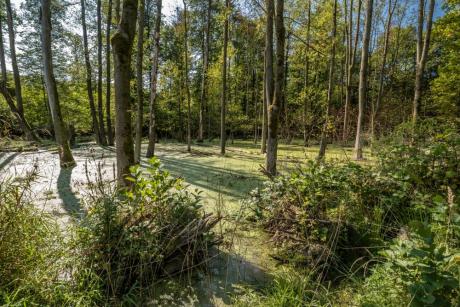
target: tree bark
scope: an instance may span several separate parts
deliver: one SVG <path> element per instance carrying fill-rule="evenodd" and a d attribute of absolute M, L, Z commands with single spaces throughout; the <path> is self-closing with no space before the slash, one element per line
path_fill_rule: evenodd
<path fill-rule="evenodd" d="M 266 26 L 265 49 L 265 96 L 266 102 L 264 118 L 266 125 L 265 129 L 266 129 L 265 141 L 262 145 L 262 152 L 268 153 L 269 123 L 270 125 L 270 112 L 269 110 L 273 102 L 274 92 L 274 84 L 273 51 L 274 48 L 273 43 L 273 20 L 275 12 L 274 1 L 272 0 L 266 0 Z"/>
<path fill-rule="evenodd" d="M 131 72 L 131 61 L 133 42 L 135 36 L 138 0 L 123 0 L 123 7 L 118 28 L 111 40 L 114 58 L 115 101 L 116 109 L 116 131 L 115 135 L 116 143 L 117 169 L 117 177 L 119 186 L 127 186 L 131 183 L 125 179 L 129 174 L 129 169 L 134 163 L 134 153 L 132 135 L 132 117 L 131 119 L 132 108 L 130 88 Z"/>
<path fill-rule="evenodd" d="M 187 14 L 188 14 L 186 1 L 183 0 L 184 10 L 184 53 L 185 75 L 185 84 L 187 103 L 187 151 L 191 153 L 191 100 L 189 74 L 189 67 L 188 69 L 189 64 L 188 43 L 188 31 Z"/>
<path fill-rule="evenodd" d="M 304 147 L 307 147 L 309 142 L 308 123 L 308 105 L 310 100 L 308 96 L 309 78 L 310 59 L 309 54 L 310 50 L 311 30 L 311 0 L 308 0 L 307 21 L 307 32 L 305 56 L 305 66 L 304 87 L 305 95 L 304 99 L 303 114 L 303 127 Z"/>
<path fill-rule="evenodd" d="M 262 117 L 262 121 L 261 142 L 261 154 L 265 154 L 266 152 L 266 143 L 268 131 L 268 112 L 267 85 L 267 68 L 266 59 L 267 55 L 265 50 L 264 61 L 264 67 L 263 82 L 263 86 Z"/>
<path fill-rule="evenodd" d="M 153 41 L 154 43 L 152 53 L 152 60 L 151 83 L 151 91 L 149 109 L 149 140 L 147 152 L 147 157 L 149 158 L 154 156 L 155 150 L 156 135 L 155 134 L 156 128 L 155 115 L 155 111 L 157 96 L 157 83 L 159 62 L 160 42 L 161 18 L 162 0 L 157 0 L 156 13 L 155 26 L 153 34 Z"/>
<path fill-rule="evenodd" d="M 87 31 L 86 20 L 86 5 L 85 0 L 81 0 L 82 27 L 83 34 L 84 52 L 86 71 L 86 77 L 87 91 L 89 102 L 92 121 L 92 127 L 95 134 L 97 144 L 101 144 L 101 138 L 95 105 L 93 93 L 92 82 L 92 72 L 89 54 L 88 45 Z"/>
<path fill-rule="evenodd" d="M 13 74 L 15 86 L 15 94 L 16 98 L 17 108 L 22 117 L 24 113 L 22 94 L 20 76 L 17 62 L 15 42 L 15 38 L 13 18 L 13 14 L 11 5 L 10 0 L 5 0 L 6 6 L 7 16 L 8 34 L 9 38 L 10 54 L 11 62 L 13 70 Z"/>
<path fill-rule="evenodd" d="M 58 144 L 60 163 L 61 167 L 71 167 L 75 165 L 75 162 L 70 149 L 68 133 L 62 118 L 56 83 L 53 71 L 51 40 L 51 15 L 50 8 L 51 0 L 41 0 L 41 25 L 42 47 L 43 62 L 44 68 L 45 82 L 47 90 L 49 104 L 52 116 L 56 140 Z"/>
<path fill-rule="evenodd" d="M 357 47 L 360 29 L 360 24 L 361 8 L 362 4 L 361 0 L 358 0 L 358 6 L 357 21 L 354 40 L 352 39 L 353 31 L 353 0 L 351 0 L 350 4 L 349 13 L 349 17 L 347 35 L 347 52 L 346 65 L 347 69 L 346 86 L 345 97 L 344 118 L 342 136 L 342 140 L 345 142 L 348 138 L 348 110 L 351 103 L 352 89 L 351 85 L 355 63 Z"/>
<path fill-rule="evenodd" d="M 103 106 L 103 99 L 102 78 L 103 74 L 102 59 L 102 48 L 103 50 L 102 41 L 102 25 L 101 0 L 97 0 L 97 36 L 98 48 L 97 52 L 98 66 L 98 79 L 97 83 L 98 101 L 98 116 L 99 116 L 98 120 L 100 136 L 101 144 L 105 146 L 107 142 L 105 131 L 104 121 Z"/>
<path fill-rule="evenodd" d="M 0 87 L 0 91 L 5 100 L 14 116 L 16 117 L 23 131 L 31 131 L 28 133 L 33 134 L 32 130 L 30 126 L 23 115 L 21 115 L 14 102 L 14 100 L 11 96 L 7 88 L 7 76 L 5 56 L 3 41 L 2 21 L 0 16 L 0 64 L 1 72 Z"/>
<path fill-rule="evenodd" d="M 427 59 L 431 35 L 433 15 L 435 3 L 435 0 L 430 0 L 429 4 L 429 8 L 428 17 L 426 23 L 426 30 L 425 37 L 423 40 L 424 17 L 424 0 L 419 0 L 419 13 L 418 17 L 417 38 L 416 70 L 415 83 L 415 87 L 413 105 L 412 124 L 415 133 L 421 101 L 422 93 L 422 89 L 423 75 Z"/>
<path fill-rule="evenodd" d="M 204 134 L 204 111 L 206 107 L 207 103 L 207 97 L 208 77 L 209 59 L 210 37 L 211 10 L 212 0 L 208 0 L 208 4 L 207 9 L 206 16 L 205 39 L 203 49 L 203 67 L 201 89 L 201 94 L 199 116 L 199 121 L 198 142 L 203 142 Z"/>
<path fill-rule="evenodd" d="M 114 146 L 114 140 L 112 124 L 111 115 L 111 47 L 110 40 L 111 36 L 112 16 L 112 0 L 108 0 L 108 9 L 106 31 L 106 111 L 107 136 L 108 146 Z"/>
<path fill-rule="evenodd" d="M 119 25 L 120 19 L 121 0 L 115 0 L 115 21 L 117 26 Z"/>
<path fill-rule="evenodd" d="M 284 71 L 285 59 L 284 61 L 285 41 L 284 12 L 284 0 L 276 0 L 275 22 L 276 44 L 276 59 L 273 102 L 270 105 L 268 109 L 268 126 L 267 145 L 266 166 L 266 170 L 271 176 L 275 176 L 277 173 L 277 158 L 278 134 L 280 110 L 284 99 Z M 270 75 L 270 71 L 273 71 L 273 63 L 270 55 L 273 51 L 273 39 L 267 36 L 267 55 L 267 67 L 269 68 L 267 71 L 267 78 Z M 269 16 L 273 13 L 273 0 L 267 0 L 267 11 Z M 272 18 L 267 18 L 267 32 L 269 32 L 270 22 L 268 21 Z"/>
<path fill-rule="evenodd" d="M 221 107 L 220 138 L 220 143 L 221 155 L 225 155 L 226 145 L 226 116 L 227 94 L 227 60 L 228 46 L 229 28 L 229 24 L 230 4 L 230 0 L 225 0 L 225 9 L 224 34 L 223 51 L 222 74 L 222 86 Z"/>
<path fill-rule="evenodd" d="M 280 112 L 279 117 L 280 125 L 284 131 L 284 136 L 289 144 L 292 141 L 289 120 L 288 105 L 283 94 L 282 100 L 280 104 Z M 284 69 L 283 82 L 282 84 L 283 88 L 283 93 L 288 88 L 289 74 L 289 55 L 291 43 L 291 38 L 292 32 L 288 31 L 285 37 L 285 52 L 283 68 Z M 280 133 L 283 134 L 283 132 Z"/>
<path fill-rule="evenodd" d="M 355 159 L 359 160 L 363 159 L 362 140 L 362 125 L 364 113 L 364 104 L 367 99 L 368 66 L 369 52 L 369 47 L 371 32 L 372 21 L 373 5 L 373 0 L 367 0 L 366 14 L 365 23 L 365 27 L 363 37 L 363 43 L 361 57 L 360 75 L 359 86 L 359 105 L 356 135 L 354 151 L 355 153 Z"/>
<path fill-rule="evenodd" d="M 334 75 L 335 58 L 336 40 L 337 16 L 337 0 L 334 1 L 333 16 L 332 41 L 332 45 L 329 63 L 329 68 L 328 87 L 326 107 L 325 117 L 322 129 L 320 143 L 320 148 L 318 158 L 318 160 L 322 160 L 325 156 L 328 139 L 328 126 L 330 109 L 334 87 L 334 81 L 333 83 Z"/>
<path fill-rule="evenodd" d="M 13 74 L 15 86 L 15 92 L 17 111 L 21 117 L 21 118 L 25 119 L 23 103 L 22 91 L 20 75 L 18 66 L 17 61 L 15 41 L 14 25 L 13 20 L 13 13 L 10 0 L 5 0 L 7 15 L 7 21 L 9 38 L 10 52 L 11 63 L 13 70 Z M 32 141 L 37 140 L 37 137 L 29 125 L 25 123 L 27 121 L 21 120 L 20 122 L 21 128 L 25 135 L 27 140 Z M 6 82 L 6 79 L 3 80 Z"/>
<path fill-rule="evenodd" d="M 145 12 L 145 0 L 139 0 L 138 19 L 138 29 L 137 52 L 136 66 L 137 78 L 137 109 L 136 124 L 135 147 L 135 163 L 140 163 L 141 149 L 142 134 L 143 118 L 144 96 L 143 89 L 143 62 L 144 52 L 143 48 L 144 42 Z"/>
<path fill-rule="evenodd" d="M 253 89 L 252 96 L 253 96 L 252 100 L 254 108 L 254 144 L 257 144 L 258 140 L 258 126 L 259 116 L 260 112 L 258 108 L 259 100 L 258 81 L 258 77 L 257 70 L 255 67 L 253 70 Z"/>

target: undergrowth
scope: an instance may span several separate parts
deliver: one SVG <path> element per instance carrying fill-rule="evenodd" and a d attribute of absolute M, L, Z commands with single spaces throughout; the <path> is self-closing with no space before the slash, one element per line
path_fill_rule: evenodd
<path fill-rule="evenodd" d="M 286 293 L 296 302 L 296 306 L 339 305 L 347 301 L 347 305 L 376 306 L 455 306 L 460 304 L 460 216 L 459 212 L 460 186 L 460 137 L 455 129 L 446 129 L 441 133 L 437 128 L 429 129 L 429 124 L 423 124 L 423 137 L 402 138 L 400 142 L 380 147 L 376 165 L 364 167 L 351 162 L 345 164 L 321 162 L 312 162 L 292 173 L 267 182 L 263 188 L 251 192 L 250 205 L 253 210 L 251 219 L 263 227 L 271 236 L 274 258 L 290 267 L 308 271 L 290 282 L 285 283 L 286 278 L 277 276 L 270 290 L 255 295 L 252 302 L 271 305 L 271 300 L 276 300 L 279 306 L 291 306 L 279 298 L 279 292 Z M 333 289 L 327 296 L 330 302 L 312 302 L 310 297 L 303 298 L 297 295 L 298 281 L 305 277 L 319 284 L 318 289 Z"/>
<path fill-rule="evenodd" d="M 31 305 L 40 306 L 46 305 L 61 306 L 87 306 L 100 299 L 99 291 L 94 288 L 94 276 L 88 275 L 83 277 L 83 269 L 81 263 L 69 245 L 69 241 L 65 239 L 63 233 L 53 217 L 34 206 L 31 200 L 33 196 L 30 186 L 37 176 L 36 167 L 34 170 L 23 177 L 3 180 L 0 184 L 0 304 L 11 306 L 27 306 Z M 80 272 L 77 279 L 76 271 Z"/>
<path fill-rule="evenodd" d="M 159 160 L 152 160 L 146 171 L 134 166 L 131 174 L 132 188 L 120 190 L 115 188 L 113 184 L 101 181 L 102 176 L 89 184 L 91 192 L 87 200 L 87 212 L 82 218 L 66 228 L 64 233 L 53 217 L 36 207 L 31 200 L 30 184 L 36 178 L 36 170 L 24 178 L 15 178 L 0 183 L 0 305 L 17 306 L 77 306 L 132 305 L 144 304 L 149 298 L 150 290 L 160 280 L 188 273 L 195 268 L 206 264 L 210 247 L 221 242 L 211 231 L 220 219 L 202 211 L 200 194 L 190 192 L 180 179 L 175 179 L 161 169 Z"/>

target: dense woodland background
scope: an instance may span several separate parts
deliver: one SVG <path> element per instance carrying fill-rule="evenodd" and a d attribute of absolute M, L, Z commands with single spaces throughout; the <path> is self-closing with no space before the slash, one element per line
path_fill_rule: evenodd
<path fill-rule="evenodd" d="M 263 129 L 265 26 L 265 8 L 262 2 L 233 2 L 226 11 L 225 4 L 219 1 L 189 1 L 187 5 L 187 28 L 183 6 L 178 7 L 175 15 L 161 21 L 157 95 L 154 110 L 158 138 L 186 140 L 188 122 L 193 140 L 219 138 L 221 103 L 222 92 L 223 21 L 228 14 L 229 32 L 227 82 L 227 103 L 225 129 L 230 138 L 250 138 L 260 142 Z M 327 129 L 332 141 L 348 144 L 355 139 L 358 113 L 359 74 L 367 3 L 352 1 L 338 2 L 334 18 L 334 1 L 286 1 L 284 14 L 285 34 L 283 100 L 280 105 L 280 138 L 288 142 L 295 138 L 304 138 L 306 142 L 319 140 L 327 112 Z M 108 24 L 114 34 L 116 13 L 111 13 L 112 21 L 108 23 L 108 6 L 115 7 L 107 1 L 86 1 L 86 26 L 89 64 L 85 66 L 85 48 L 83 40 L 81 4 L 52 1 L 52 36 L 53 62 L 63 116 L 67 124 L 73 124 L 78 134 L 92 134 L 95 127 L 111 143 L 114 118 L 114 91 L 107 88 L 108 83 L 113 86 L 113 75 L 107 54 L 110 50 L 106 37 Z M 418 1 L 375 1 L 370 34 L 366 98 L 363 105 L 363 132 L 365 141 L 370 141 L 372 132 L 378 138 L 412 117 L 416 66 Z M 9 63 L 16 62 L 26 119 L 42 138 L 53 132 L 44 84 L 40 36 L 40 5 L 38 1 L 27 0 L 12 10 L 13 34 L 17 35 L 15 58 L 13 62 L 4 2 L 2 12 L 2 29 L 6 57 Z M 454 0 L 435 4 L 434 24 L 422 81 L 423 96 L 419 113 L 422 118 L 440 116 L 452 121 L 458 118 L 458 30 Z M 143 38 L 137 35 L 136 40 L 143 39 L 142 48 L 135 42 L 135 53 L 143 50 L 143 56 L 133 55 L 132 75 L 141 74 L 141 79 L 132 78 L 133 105 L 142 104 L 141 118 L 133 109 L 133 118 L 140 118 L 143 137 L 148 135 L 155 25 L 157 20 L 156 1 L 145 1 Z M 20 135 L 20 127 L 6 103 L 2 103 L 2 133 Z M 328 113 L 327 103 L 331 50 L 335 43 L 330 107 Z M 8 71 L 8 88 L 14 92 L 13 72 Z M 88 68 L 91 81 L 89 94 L 87 80 Z M 188 91 L 190 95 L 190 116 L 187 109 Z M 424 17 L 429 14 L 427 2 Z M 335 21 L 336 31 L 331 33 Z"/>
<path fill-rule="evenodd" d="M 460 0 L 182 0 L 174 12 L 164 13 L 172 2 L 157 0 L 2 0 L 0 10 L 0 304 L 15 306 L 38 305 L 64 306 L 139 305 L 183 305 L 193 295 L 195 305 L 284 306 L 454 306 L 460 305 Z M 62 215 L 50 210 L 49 200 L 56 199 Z"/>

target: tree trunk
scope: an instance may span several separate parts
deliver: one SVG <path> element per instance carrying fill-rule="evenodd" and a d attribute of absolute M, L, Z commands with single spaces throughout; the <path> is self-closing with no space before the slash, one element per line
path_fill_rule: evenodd
<path fill-rule="evenodd" d="M 335 58 L 336 40 L 337 16 L 337 0 L 334 1 L 333 16 L 332 41 L 332 45 L 329 63 L 329 68 L 328 87 L 326 107 L 325 117 L 322 129 L 320 143 L 320 148 L 318 158 L 318 160 L 322 160 L 325 156 L 328 139 L 328 129 L 329 115 L 332 98 L 334 87 L 334 81 L 333 83 L 334 75 Z"/>
<path fill-rule="evenodd" d="M 413 105 L 412 124 L 415 133 L 421 101 L 422 91 L 422 87 L 423 75 L 427 59 L 430 41 L 435 0 L 430 0 L 429 5 L 429 9 L 428 16 L 426 24 L 426 33 L 423 41 L 424 15 L 424 0 L 419 0 L 419 13 L 418 17 L 417 38 L 417 51 L 416 66 L 415 87 Z"/>
<path fill-rule="evenodd" d="M 45 108 L 47 112 L 47 127 L 50 133 L 50 135 L 54 135 L 53 121 L 52 120 L 51 111 L 48 103 L 48 99 L 46 93 L 46 88 L 44 78 L 44 73 L 42 70 L 42 73 L 40 77 L 42 92 L 43 90 L 43 101 Z"/>
<path fill-rule="evenodd" d="M 15 38 L 13 18 L 13 14 L 10 0 L 5 0 L 6 5 L 7 17 L 7 21 L 9 38 L 10 52 L 11 63 L 13 70 L 13 74 L 15 86 L 15 93 L 17 110 L 21 118 L 25 119 L 23 103 L 21 83 L 19 70 L 17 62 L 15 42 Z M 19 121 L 22 130 L 26 136 L 27 140 L 32 141 L 37 140 L 37 136 L 33 132 L 30 126 L 26 124 L 24 120 Z"/>
<path fill-rule="evenodd" d="M 379 75 L 379 79 L 376 102 L 371 104 L 372 107 L 371 114 L 370 132 L 371 144 L 373 144 L 375 139 L 375 121 L 382 99 L 383 95 L 384 83 L 385 69 L 387 60 L 387 56 L 390 42 L 390 37 L 392 17 L 397 4 L 397 0 L 395 0 L 392 4 L 392 0 L 389 0 L 388 7 L 388 13 L 386 25 L 385 30 L 384 47 L 382 57 L 382 63 L 380 69 Z"/>
<path fill-rule="evenodd" d="M 259 112 L 258 103 L 259 99 L 258 82 L 257 70 L 258 69 L 254 68 L 253 73 L 253 91 L 252 95 L 253 95 L 254 115 L 254 144 L 257 144 L 258 140 L 258 125 L 260 110 Z"/>
<path fill-rule="evenodd" d="M 88 47 L 88 43 L 86 21 L 86 7 L 85 0 L 81 0 L 82 25 L 83 36 L 84 50 L 85 61 L 86 69 L 86 76 L 87 92 L 89 100 L 90 109 L 92 121 L 92 127 L 95 134 L 97 144 L 101 144 L 101 138 L 97 116 L 94 100 L 92 84 L 92 73 L 90 60 Z"/>
<path fill-rule="evenodd" d="M 280 107 L 280 123 L 283 127 L 284 132 L 284 136 L 289 144 L 291 141 L 291 133 L 290 131 L 288 107 L 287 102 L 283 95 Z M 283 85 L 283 92 L 285 92 L 288 87 L 289 67 L 290 63 L 289 62 L 289 54 L 291 42 L 291 32 L 287 31 L 289 32 L 285 36 L 285 46 L 286 44 L 285 51 L 284 62 L 283 66 L 284 72 L 282 87 Z"/>
<path fill-rule="evenodd" d="M 308 1 L 307 30 L 307 34 L 305 56 L 305 66 L 304 87 L 305 95 L 304 99 L 303 114 L 303 129 L 304 147 L 307 147 L 309 143 L 308 122 L 308 105 L 310 100 L 308 96 L 309 82 L 309 75 L 310 59 L 309 55 L 310 49 L 311 33 L 311 0 Z"/>
<path fill-rule="evenodd" d="M 131 183 L 125 179 L 129 173 L 129 169 L 134 163 L 134 153 L 132 135 L 132 120 L 131 116 L 132 110 L 130 87 L 131 73 L 131 61 L 133 42 L 135 35 L 136 28 L 137 10 L 138 0 L 123 0 L 122 16 L 117 29 L 111 40 L 114 58 L 115 101 L 116 109 L 116 131 L 115 135 L 116 143 L 117 169 L 117 177 L 119 186 L 127 186 Z"/>
<path fill-rule="evenodd" d="M 114 146 L 114 140 L 111 116 L 111 49 L 110 40 L 111 36 L 112 14 L 112 0 L 108 0 L 108 7 L 106 35 L 106 111 L 107 136 L 108 146 Z"/>
<path fill-rule="evenodd" d="M 227 93 L 227 58 L 228 46 L 229 28 L 229 24 L 230 4 L 230 0 L 225 1 L 226 6 L 224 26 L 224 34 L 223 51 L 222 74 L 222 85 L 221 108 L 221 112 L 220 135 L 220 143 L 221 155 L 225 155 L 226 145 L 226 117 Z"/>
<path fill-rule="evenodd" d="M 347 71 L 346 84 L 345 97 L 344 118 L 342 135 L 342 139 L 345 143 L 348 138 L 348 113 L 349 105 L 351 104 L 352 90 L 351 86 L 353 73 L 355 65 L 356 54 L 360 28 L 361 4 L 362 4 L 361 0 L 358 0 L 358 6 L 357 21 L 354 40 L 352 39 L 353 31 L 353 0 L 351 0 L 350 4 L 349 13 L 349 18 L 347 34 L 347 56 L 346 61 L 347 65 Z"/>
<path fill-rule="evenodd" d="M 107 145 L 107 141 L 105 133 L 104 119 L 103 108 L 103 99 L 102 78 L 103 74 L 102 59 L 102 48 L 103 50 L 102 41 L 102 25 L 101 0 L 97 0 L 97 36 L 98 48 L 97 52 L 98 66 L 98 79 L 97 83 L 98 99 L 98 114 L 99 118 L 98 118 L 100 137 L 102 145 Z"/>
<path fill-rule="evenodd" d="M 145 0 L 139 0 L 138 19 L 138 29 L 137 52 L 136 66 L 137 78 L 137 109 L 136 124 L 135 147 L 135 163 L 140 163 L 141 149 L 142 136 L 143 116 L 144 99 L 143 84 L 143 58 L 144 52 L 143 48 L 144 42 L 145 12 Z"/>
<path fill-rule="evenodd" d="M 367 0 L 365 27 L 363 37 L 363 43 L 361 57 L 360 75 L 359 86 L 359 105 L 356 135 L 354 151 L 355 151 L 355 159 L 359 160 L 363 159 L 362 142 L 362 125 L 364 113 L 364 104 L 367 99 L 368 66 L 369 51 L 369 47 L 371 32 L 372 21 L 373 5 L 373 0 Z"/>
<path fill-rule="evenodd" d="M 155 26 L 153 34 L 153 41 L 154 43 L 152 53 L 152 60 L 151 83 L 151 91 L 149 109 L 149 139 L 147 152 L 146 156 L 149 158 L 154 156 L 155 150 L 155 144 L 156 140 L 155 129 L 156 122 L 155 121 L 155 108 L 157 96 L 157 80 L 159 63 L 160 41 L 161 19 L 162 0 L 157 0 L 156 13 Z"/>
<path fill-rule="evenodd" d="M 266 61 L 267 54 L 265 50 L 264 63 L 263 88 L 262 115 L 261 147 L 261 154 L 265 154 L 266 152 L 266 143 L 268 131 L 268 112 L 267 85 L 267 66 Z"/>
<path fill-rule="evenodd" d="M 273 73 L 274 75 L 273 60 L 273 20 L 275 12 L 274 1 L 272 0 L 266 0 L 266 8 L 267 14 L 266 18 L 265 57 L 265 74 L 266 110 L 265 118 L 266 120 L 266 129 L 265 144 L 263 144 L 264 149 L 263 152 L 266 152 L 268 156 L 268 145 L 270 118 L 270 107 L 273 102 L 274 92 L 274 80 Z M 284 45 L 283 48 L 284 51 Z"/>
<path fill-rule="evenodd" d="M 13 18 L 13 14 L 11 5 L 10 0 L 5 0 L 6 6 L 7 16 L 8 34 L 9 38 L 10 54 L 11 63 L 13 70 L 13 74 L 15 86 L 15 93 L 18 112 L 23 116 L 24 112 L 22 94 L 20 76 L 17 62 L 15 42 L 15 38 Z"/>
<path fill-rule="evenodd" d="M 10 94 L 7 88 L 7 76 L 5 56 L 3 41 L 2 21 L 0 16 L 0 64 L 1 72 L 0 87 L 0 91 L 2 95 L 7 103 L 11 111 L 17 119 L 23 131 L 29 131 L 32 135 L 32 131 L 28 123 L 23 115 L 21 115 L 14 102 L 13 98 Z"/>
<path fill-rule="evenodd" d="M 268 112 L 268 124 L 267 145 L 266 166 L 266 170 L 271 176 L 275 176 L 277 173 L 277 158 L 278 136 L 279 119 L 281 106 L 284 98 L 283 84 L 284 80 L 285 33 L 284 20 L 284 0 L 277 0 L 276 3 L 275 22 L 276 44 L 276 57 L 275 76 L 273 102 L 269 105 Z M 267 0 L 267 47 L 267 82 L 272 78 L 270 76 L 273 71 L 273 38 L 269 36 L 272 18 L 269 16 L 273 16 L 274 5 L 273 0 Z"/>
<path fill-rule="evenodd" d="M 70 149 L 68 134 L 62 118 L 56 83 L 53 72 L 51 40 L 51 17 L 50 6 L 51 0 L 41 0 L 41 26 L 42 48 L 45 82 L 47 90 L 49 104 L 52 116 L 56 140 L 58 144 L 60 163 L 61 167 L 70 167 L 76 165 Z"/>
<path fill-rule="evenodd" d="M 189 74 L 189 70 L 188 66 L 189 61 L 188 46 L 188 36 L 187 11 L 187 7 L 186 2 L 187 1 L 183 0 L 184 10 L 184 53 L 185 75 L 185 84 L 187 103 L 187 151 L 191 153 L 191 102 Z"/>
<path fill-rule="evenodd" d="M 121 2 L 121 0 L 115 0 L 115 21 L 117 26 L 119 25 L 120 19 Z"/>
<path fill-rule="evenodd" d="M 209 59 L 210 35 L 211 11 L 212 0 L 208 0 L 208 3 L 206 16 L 205 39 L 203 49 L 203 67 L 201 89 L 201 94 L 199 116 L 199 125 L 198 138 L 198 142 L 203 142 L 204 134 L 204 109 L 206 108 L 207 102 L 208 73 Z"/>

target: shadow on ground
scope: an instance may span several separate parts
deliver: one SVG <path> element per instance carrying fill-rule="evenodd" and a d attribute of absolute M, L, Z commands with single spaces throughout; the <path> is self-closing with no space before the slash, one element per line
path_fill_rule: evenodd
<path fill-rule="evenodd" d="M 72 173 L 75 168 L 61 168 L 57 181 L 57 190 L 59 197 L 62 201 L 63 207 L 71 216 L 81 216 L 84 212 L 80 201 L 72 190 L 71 181 Z"/>
<path fill-rule="evenodd" d="M 170 171 L 173 175 L 182 177 L 187 182 L 199 188 L 205 189 L 216 193 L 235 198 L 242 198 L 250 191 L 260 185 L 261 179 L 255 176 L 253 172 L 240 170 L 235 171 L 228 168 L 215 166 L 211 162 L 207 163 L 198 159 L 177 158 L 169 156 L 159 156 L 166 169 Z"/>
<path fill-rule="evenodd" d="M 1 160 L 0 165 L 0 170 L 2 170 L 16 158 L 19 154 L 18 152 L 15 152 L 9 155 L 5 154 L 6 153 L 1 153 L 0 157 L 0 161 L 4 156 L 7 156 L 2 162 Z"/>

